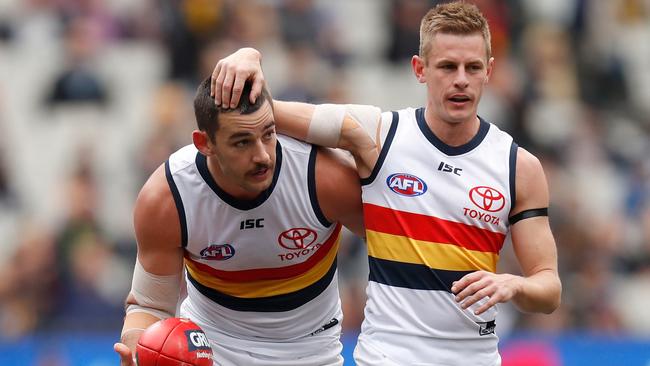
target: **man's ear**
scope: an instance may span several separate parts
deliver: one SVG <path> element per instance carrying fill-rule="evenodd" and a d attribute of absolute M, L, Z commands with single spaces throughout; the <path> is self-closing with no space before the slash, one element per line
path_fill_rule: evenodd
<path fill-rule="evenodd" d="M 424 59 L 417 55 L 413 55 L 411 62 L 412 68 L 417 80 L 421 83 L 425 83 L 426 82 L 426 78 L 424 74 L 424 72 L 425 64 Z"/>
<path fill-rule="evenodd" d="M 487 67 L 487 71 L 485 79 L 485 83 L 487 83 L 489 80 L 492 74 L 494 67 L 494 57 L 492 57 L 488 60 Z"/>
<path fill-rule="evenodd" d="M 213 155 L 214 151 L 214 145 L 211 141 L 207 133 L 207 132 L 199 130 L 194 130 L 192 133 L 192 140 L 194 145 L 203 155 L 208 156 Z"/>

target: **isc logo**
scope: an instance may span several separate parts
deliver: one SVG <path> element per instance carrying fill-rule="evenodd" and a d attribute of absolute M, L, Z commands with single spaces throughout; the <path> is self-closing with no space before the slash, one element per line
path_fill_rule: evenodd
<path fill-rule="evenodd" d="M 406 196 L 417 196 L 421 195 L 425 193 L 427 189 L 427 185 L 423 180 L 416 176 L 404 173 L 396 173 L 391 175 L 387 178 L 386 182 L 389 188 L 394 192 L 401 195 Z"/>
<path fill-rule="evenodd" d="M 200 330 L 189 330 L 185 332 L 186 336 L 188 340 L 188 351 L 201 350 L 210 349 L 210 345 L 208 340 L 205 334 Z"/>
<path fill-rule="evenodd" d="M 264 218 L 260 218 L 256 219 L 247 219 L 240 222 L 240 230 L 258 228 L 263 228 L 264 226 Z"/>

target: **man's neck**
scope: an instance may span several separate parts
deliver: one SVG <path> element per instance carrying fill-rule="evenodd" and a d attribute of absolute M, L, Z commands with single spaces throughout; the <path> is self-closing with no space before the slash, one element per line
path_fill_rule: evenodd
<path fill-rule="evenodd" d="M 427 125 L 437 138 L 447 145 L 455 147 L 464 145 L 470 141 L 478 132 L 480 125 L 479 118 L 476 116 L 466 121 L 454 123 L 447 122 L 440 119 L 432 113 L 432 108 L 427 107 L 425 111 L 425 119 Z"/>
<path fill-rule="evenodd" d="M 212 178 L 219 188 L 234 198 L 240 200 L 252 200 L 259 196 L 260 192 L 252 192 L 248 191 L 237 185 L 233 182 L 229 181 L 225 175 L 221 170 L 216 162 L 209 157 L 207 157 L 207 166 L 209 171 Z"/>

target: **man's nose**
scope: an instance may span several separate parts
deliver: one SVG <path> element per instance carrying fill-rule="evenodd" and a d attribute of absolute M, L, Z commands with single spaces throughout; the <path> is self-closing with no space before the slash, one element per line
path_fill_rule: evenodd
<path fill-rule="evenodd" d="M 459 67 L 454 80 L 454 85 L 458 88 L 462 89 L 466 88 L 469 84 L 469 82 L 466 71 L 461 67 Z"/>
<path fill-rule="evenodd" d="M 255 144 L 255 149 L 253 157 L 253 161 L 256 163 L 263 164 L 269 164 L 271 159 L 271 155 L 267 152 L 265 144 L 262 141 L 258 140 Z"/>

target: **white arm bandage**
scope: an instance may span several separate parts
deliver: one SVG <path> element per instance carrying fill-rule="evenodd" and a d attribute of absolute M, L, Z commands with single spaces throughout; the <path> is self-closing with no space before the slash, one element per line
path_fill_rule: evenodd
<path fill-rule="evenodd" d="M 322 104 L 316 106 L 308 130 L 307 141 L 318 145 L 330 147 L 338 147 L 342 125 L 346 114 L 361 127 L 364 132 L 369 136 L 374 143 L 377 143 L 377 139 L 380 131 L 378 127 L 381 120 L 381 110 L 373 106 L 351 104 L 347 105 Z"/>
<path fill-rule="evenodd" d="M 145 312 L 160 318 L 167 318 L 175 315 L 181 287 L 181 273 L 170 275 L 157 275 L 149 273 L 143 268 L 137 258 L 135 266 L 133 277 L 131 293 L 137 304 L 130 304 L 127 308 L 126 314 L 134 312 Z"/>
<path fill-rule="evenodd" d="M 343 121 L 346 111 L 345 106 L 332 104 L 322 104 L 316 106 L 310 123 L 306 140 L 311 143 L 328 147 L 338 147 L 339 138 Z"/>
<path fill-rule="evenodd" d="M 347 114 L 365 131 L 376 145 L 380 130 L 378 128 L 381 119 L 381 111 L 378 107 L 366 105 L 349 104 L 345 106 Z"/>

